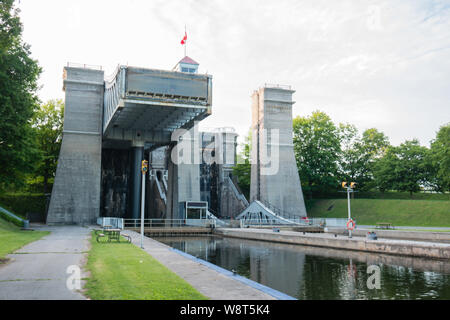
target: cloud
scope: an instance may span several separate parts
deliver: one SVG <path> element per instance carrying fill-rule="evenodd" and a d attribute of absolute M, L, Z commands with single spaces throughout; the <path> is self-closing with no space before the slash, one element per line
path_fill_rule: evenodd
<path fill-rule="evenodd" d="M 206 127 L 234 125 L 243 139 L 251 123 L 251 92 L 266 83 L 290 84 L 296 91 L 295 96 L 294 115 L 307 115 L 317 109 L 327 112 L 335 122 L 351 122 L 361 130 L 373 126 L 384 131 L 395 145 L 416 136 L 424 145 L 433 138 L 439 126 L 449 121 L 450 81 L 450 1 L 353 0 L 331 1 L 322 0 L 234 1 L 215 0 L 156 1 L 68 1 L 64 2 L 23 0 L 21 4 L 25 40 L 32 45 L 33 54 L 45 69 L 40 82 L 44 85 L 40 93 L 43 100 L 63 96 L 61 75 L 64 64 L 69 61 L 104 65 L 107 74 L 112 73 L 118 63 L 170 70 L 183 55 L 183 47 L 179 44 L 186 24 L 188 32 L 188 55 L 200 62 L 200 71 L 212 74 L 214 83 L 213 114 L 202 123 Z M 74 16 L 69 16 L 67 6 L 80 8 Z"/>

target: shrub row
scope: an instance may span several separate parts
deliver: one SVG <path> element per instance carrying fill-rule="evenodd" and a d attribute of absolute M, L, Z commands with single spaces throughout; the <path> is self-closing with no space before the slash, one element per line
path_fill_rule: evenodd
<path fill-rule="evenodd" d="M 0 204 L 4 206 L 4 207 L 20 217 L 26 219 L 26 213 L 38 213 L 44 215 L 46 208 L 46 196 L 43 194 L 37 194 L 15 193 L 0 194 Z"/>

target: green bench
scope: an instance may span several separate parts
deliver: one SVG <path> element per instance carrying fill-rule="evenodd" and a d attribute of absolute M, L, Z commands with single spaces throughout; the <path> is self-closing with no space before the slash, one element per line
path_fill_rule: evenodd
<path fill-rule="evenodd" d="M 131 238 L 130 236 L 125 234 L 121 234 L 121 229 L 105 228 L 101 229 L 99 229 L 95 230 L 96 236 L 97 234 L 96 241 L 101 243 L 100 239 L 102 238 L 106 238 L 108 243 L 112 241 L 110 240 L 115 240 L 120 243 L 121 236 L 125 238 L 126 242 L 131 243 Z"/>
<path fill-rule="evenodd" d="M 386 222 L 379 222 L 376 224 L 376 228 L 383 229 L 394 229 L 394 225 L 393 227 L 392 223 Z"/>

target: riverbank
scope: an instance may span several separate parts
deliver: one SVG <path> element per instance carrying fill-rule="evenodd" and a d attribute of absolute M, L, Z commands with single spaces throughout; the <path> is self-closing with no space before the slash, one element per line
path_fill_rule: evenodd
<path fill-rule="evenodd" d="M 401 240 L 388 239 L 368 240 L 364 237 L 360 237 L 356 236 L 351 239 L 344 235 L 337 235 L 330 233 L 317 233 L 315 234 L 281 230 L 278 233 L 271 230 L 246 228 L 247 229 L 227 228 L 217 229 L 213 232 L 221 236 L 264 241 L 265 241 L 312 246 L 359 251 L 417 257 L 439 259 L 450 259 L 450 244 L 419 241 Z"/>

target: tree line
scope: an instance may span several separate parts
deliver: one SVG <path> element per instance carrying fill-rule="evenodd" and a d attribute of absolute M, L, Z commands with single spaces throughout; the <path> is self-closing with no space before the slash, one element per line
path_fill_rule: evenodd
<path fill-rule="evenodd" d="M 398 146 L 391 145 L 387 136 L 375 128 L 366 129 L 361 135 L 353 124 L 335 124 L 328 115 L 320 111 L 314 111 L 311 116 L 303 117 L 296 117 L 293 121 L 294 145 L 294 151 L 304 191 L 309 194 L 330 192 L 338 189 L 340 181 L 349 181 L 356 182 L 359 190 L 364 191 L 403 191 L 412 194 L 421 190 L 440 192 L 448 192 L 450 188 L 450 123 L 441 126 L 429 148 L 420 145 L 418 139 L 406 140 Z"/>
<path fill-rule="evenodd" d="M 391 145 L 387 136 L 382 132 L 373 127 L 360 133 L 354 124 L 335 124 L 325 112 L 315 111 L 309 116 L 303 117 L 299 116 L 293 119 L 293 132 L 294 152 L 303 191 L 310 199 L 317 195 L 331 193 L 340 190 L 340 183 L 344 181 L 357 183 L 358 190 L 365 191 L 399 191 L 412 193 L 424 190 L 444 193 L 450 191 L 450 123 L 441 126 L 429 148 L 421 145 L 417 139 L 407 140 L 397 146 Z M 244 193 L 248 196 L 250 188 L 250 155 L 251 141 L 249 133 L 244 143 L 243 151 L 238 155 L 243 161 L 234 168 L 234 172 Z"/>
<path fill-rule="evenodd" d="M 23 27 L 19 18 L 19 9 L 15 8 L 13 0 L 2 0 L 0 4 L 0 190 L 19 191 L 49 192 L 54 175 L 61 142 L 64 103 L 60 100 L 52 100 L 44 104 L 37 98 L 38 80 L 42 70 L 37 61 L 31 58 L 30 46 L 22 40 Z"/>

